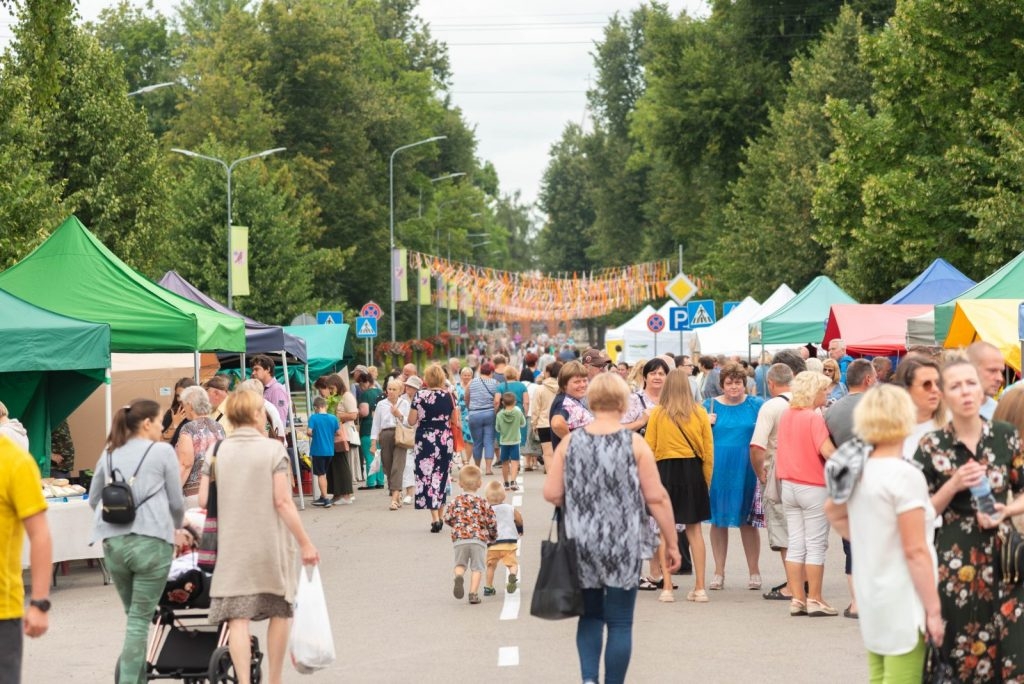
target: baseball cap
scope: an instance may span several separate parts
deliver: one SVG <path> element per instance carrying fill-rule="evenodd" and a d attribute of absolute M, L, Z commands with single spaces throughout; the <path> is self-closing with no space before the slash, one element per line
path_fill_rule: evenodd
<path fill-rule="evenodd" d="M 583 364 L 598 367 L 603 367 L 610 363 L 610 358 L 605 351 L 594 348 L 588 348 L 582 355 L 580 360 Z"/>

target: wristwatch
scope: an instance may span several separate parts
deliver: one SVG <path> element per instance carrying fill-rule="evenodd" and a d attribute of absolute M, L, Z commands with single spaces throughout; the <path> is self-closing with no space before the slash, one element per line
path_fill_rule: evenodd
<path fill-rule="evenodd" d="M 29 601 L 29 605 L 38 609 L 42 612 L 46 613 L 51 609 L 51 603 L 49 599 L 33 599 Z"/>

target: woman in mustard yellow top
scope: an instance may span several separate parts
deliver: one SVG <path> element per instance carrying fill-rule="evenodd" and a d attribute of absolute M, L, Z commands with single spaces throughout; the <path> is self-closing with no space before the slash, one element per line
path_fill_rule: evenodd
<path fill-rule="evenodd" d="M 701 522 L 709 520 L 711 514 L 709 490 L 713 469 L 713 440 L 710 422 L 706 410 L 694 401 L 686 371 L 677 368 L 668 374 L 657 406 L 651 414 L 645 437 L 654 452 L 659 473 L 671 500 L 676 523 L 686 525 L 685 533 L 690 546 L 695 579 L 694 590 L 688 593 L 687 599 L 696 602 L 708 602 L 704 586 L 706 552 L 701 527 Z M 666 592 L 672 584 L 666 583 Z"/>

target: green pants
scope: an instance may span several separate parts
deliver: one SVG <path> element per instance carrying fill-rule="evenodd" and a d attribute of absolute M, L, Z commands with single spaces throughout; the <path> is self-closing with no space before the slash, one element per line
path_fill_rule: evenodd
<path fill-rule="evenodd" d="M 922 635 L 913 650 L 905 654 L 885 656 L 873 653 L 869 651 L 868 655 L 869 663 L 869 681 L 873 684 L 917 684 L 922 681 L 922 676 L 926 654 L 925 643 Z"/>
<path fill-rule="evenodd" d="M 162 592 L 166 584 L 173 553 L 173 546 L 165 541 L 152 537 L 131 534 L 106 539 L 103 543 L 105 561 L 127 615 L 126 633 L 119 662 L 120 672 L 118 684 L 144 684 L 146 680 L 146 655 L 148 630 Z"/>
<path fill-rule="evenodd" d="M 365 464 L 365 472 L 368 473 L 373 459 L 373 455 L 369 449 L 372 437 L 368 436 L 361 436 L 361 455 Z M 373 475 L 367 474 L 365 486 L 369 487 L 373 487 L 378 485 L 385 486 L 385 475 L 383 471 L 383 466 L 379 471 Z"/>

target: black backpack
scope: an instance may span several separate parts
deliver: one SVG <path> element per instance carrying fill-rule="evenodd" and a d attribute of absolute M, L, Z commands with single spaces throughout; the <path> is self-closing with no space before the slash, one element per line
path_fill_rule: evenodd
<path fill-rule="evenodd" d="M 151 493 L 136 504 L 132 484 L 154 443 L 151 443 L 144 453 L 130 480 L 126 481 L 119 469 L 114 469 L 112 465 L 112 457 L 110 452 L 107 453 L 107 463 L 110 474 L 110 481 L 101 489 L 102 520 L 108 523 L 122 525 L 131 525 L 135 520 L 137 509 L 163 488 L 161 487 Z"/>

